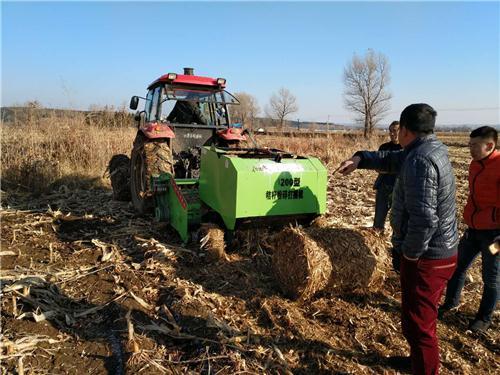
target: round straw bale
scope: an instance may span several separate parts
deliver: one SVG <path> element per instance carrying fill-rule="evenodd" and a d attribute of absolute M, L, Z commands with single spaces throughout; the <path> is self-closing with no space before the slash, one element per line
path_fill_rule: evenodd
<path fill-rule="evenodd" d="M 383 284 L 389 269 L 389 265 L 384 237 L 371 229 L 354 229 L 327 227 L 312 227 L 305 230 L 306 234 L 328 253 L 332 267 L 332 272 L 326 290 L 330 292 L 364 292 L 375 291 Z"/>
<path fill-rule="evenodd" d="M 272 237 L 269 243 L 273 251 L 272 263 L 275 276 L 282 291 L 290 298 L 304 300 L 308 299 L 317 292 L 322 291 L 330 293 L 368 292 L 377 290 L 382 284 L 389 270 L 389 264 L 383 236 L 369 229 L 351 229 L 322 226 L 314 226 L 306 229 L 298 228 L 287 228 Z"/>
<path fill-rule="evenodd" d="M 199 232 L 200 244 L 200 249 L 206 252 L 210 261 L 218 261 L 222 260 L 227 259 L 227 255 L 225 251 L 224 232 L 220 227 L 214 224 L 209 223 L 201 224 Z"/>
<path fill-rule="evenodd" d="M 289 227 L 274 235 L 268 242 L 273 252 L 272 257 L 272 265 L 274 273 L 280 287 L 285 295 L 291 298 L 304 300 L 309 298 L 327 285 L 332 269 L 328 253 L 323 249 L 301 229 Z"/>

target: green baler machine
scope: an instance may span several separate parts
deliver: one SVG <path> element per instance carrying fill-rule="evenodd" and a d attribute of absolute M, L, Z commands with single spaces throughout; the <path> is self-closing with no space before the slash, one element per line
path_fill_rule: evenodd
<path fill-rule="evenodd" d="M 269 223 L 286 223 L 296 220 L 310 220 L 326 212 L 327 170 L 317 158 L 296 156 L 279 150 L 218 148 L 205 146 L 201 151 L 200 179 L 174 179 L 166 173 L 152 179 L 152 189 L 155 193 L 156 219 L 163 221 L 169 221 L 179 234 L 184 243 L 189 240 L 189 228 L 200 224 L 207 213 L 217 213 L 226 228 L 231 231 L 247 225 L 265 225 Z"/>

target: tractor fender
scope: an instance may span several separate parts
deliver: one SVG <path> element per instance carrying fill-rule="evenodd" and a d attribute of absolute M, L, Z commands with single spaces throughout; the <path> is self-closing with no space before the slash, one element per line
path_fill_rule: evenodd
<path fill-rule="evenodd" d="M 155 122 L 151 122 L 143 124 L 139 129 L 148 139 L 167 138 L 175 138 L 175 134 L 171 128 L 167 125 L 163 123 Z"/>
<path fill-rule="evenodd" d="M 242 134 L 244 130 L 240 128 L 236 128 L 233 127 L 226 129 L 217 132 L 217 135 L 222 139 L 228 141 L 244 141 L 247 139 L 245 135 L 243 134 Z"/>

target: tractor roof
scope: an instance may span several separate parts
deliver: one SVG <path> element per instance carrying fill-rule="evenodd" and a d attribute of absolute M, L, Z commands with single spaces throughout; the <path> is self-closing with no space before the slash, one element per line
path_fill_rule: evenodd
<path fill-rule="evenodd" d="M 159 83 L 180 84 L 188 85 L 193 86 L 199 86 L 219 88 L 225 88 L 225 78 L 223 84 L 217 83 L 220 78 L 202 77 L 204 76 L 186 75 L 176 74 L 174 79 L 171 78 L 173 73 L 168 73 L 160 77 L 148 86 L 148 90 L 155 86 Z"/>

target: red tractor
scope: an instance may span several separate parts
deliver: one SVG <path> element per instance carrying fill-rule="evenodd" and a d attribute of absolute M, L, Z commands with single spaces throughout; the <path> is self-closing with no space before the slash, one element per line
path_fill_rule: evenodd
<path fill-rule="evenodd" d="M 228 105 L 239 104 L 238 100 L 225 90 L 226 79 L 220 78 L 212 78 L 193 75 L 193 68 L 184 68 L 184 74 L 169 73 L 162 76 L 149 85 L 146 97 L 132 96 L 130 103 L 130 109 L 137 110 L 139 99 L 145 99 L 144 109 L 136 113 L 135 118 L 138 128 L 131 155 L 130 172 L 130 185 L 131 199 L 138 214 L 153 212 L 153 201 L 151 189 L 151 177 L 166 173 L 172 174 L 177 178 L 198 178 L 200 162 L 200 146 L 213 145 L 221 147 L 231 147 L 247 139 L 241 124 L 232 124 Z"/>

